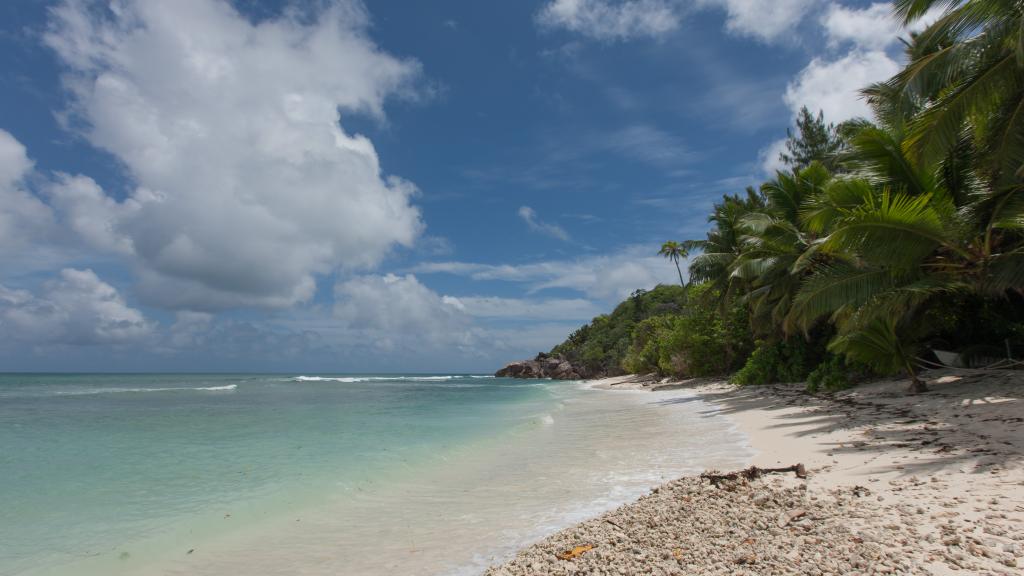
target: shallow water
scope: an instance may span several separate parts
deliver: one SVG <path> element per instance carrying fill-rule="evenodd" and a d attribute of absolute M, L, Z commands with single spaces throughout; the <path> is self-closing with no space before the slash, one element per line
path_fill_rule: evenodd
<path fill-rule="evenodd" d="M 544 534 L 631 499 L 666 479 L 710 467 L 738 467 L 745 462 L 744 438 L 708 406 L 684 393 L 610 392 L 591 390 L 577 383 L 499 379 L 475 376 L 341 375 L 1 375 L 0 384 L 0 465 L 5 477 L 0 493 L 6 509 L 0 520 L 0 574 L 472 574 Z"/>

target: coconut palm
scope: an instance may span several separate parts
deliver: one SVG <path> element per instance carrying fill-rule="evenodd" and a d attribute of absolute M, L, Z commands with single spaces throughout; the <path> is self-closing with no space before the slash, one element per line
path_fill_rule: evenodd
<path fill-rule="evenodd" d="M 731 265 L 732 276 L 746 282 L 748 289 L 745 297 L 751 307 L 751 324 L 762 333 L 772 332 L 783 326 L 793 298 L 799 289 L 802 280 L 810 270 L 817 249 L 816 234 L 804 226 L 799 216 L 802 206 L 811 199 L 821 195 L 822 187 L 832 178 L 821 162 L 813 161 L 809 166 L 795 173 L 778 172 L 774 179 L 762 185 L 761 194 L 766 203 L 763 208 L 749 212 L 742 219 L 743 231 L 741 252 Z"/>
<path fill-rule="evenodd" d="M 972 135 L 979 153 L 979 167 L 996 189 L 1011 187 L 1019 189 L 1024 178 L 1024 4 L 1016 0 L 895 0 L 895 13 L 907 23 L 914 22 L 932 8 L 945 8 L 943 15 L 918 35 L 909 49 L 910 61 L 904 70 L 888 82 L 890 88 L 923 104 L 924 108 L 911 122 L 906 146 L 918 157 L 930 163 L 937 162 L 957 146 L 966 131 Z"/>
<path fill-rule="evenodd" d="M 714 225 L 703 240 L 688 240 L 682 244 L 690 252 L 700 250 L 699 255 L 690 258 L 689 275 L 691 283 L 711 282 L 713 289 L 706 292 L 710 294 L 717 294 L 723 307 L 737 295 L 743 288 L 741 280 L 733 274 L 733 264 L 742 252 L 742 238 L 745 232 L 742 222 L 746 215 L 763 208 L 765 204 L 763 196 L 752 187 L 748 187 L 745 197 L 725 195 L 721 203 L 716 203 L 708 221 Z"/>
<path fill-rule="evenodd" d="M 824 188 L 823 194 L 805 203 L 801 216 L 808 229 L 826 232 L 818 248 L 826 258 L 805 281 L 796 296 L 788 321 L 805 328 L 827 315 L 840 332 L 835 345 L 837 351 L 858 350 L 850 357 L 863 357 L 881 349 L 884 342 L 892 344 L 874 365 L 884 368 L 893 366 L 892 358 L 904 357 L 911 348 L 907 338 L 920 338 L 921 334 L 907 334 L 905 319 L 917 316 L 954 294 L 970 294 L 999 299 L 1024 287 L 1024 203 L 979 184 L 980 178 L 971 176 L 971 170 L 926 170 L 908 155 L 898 133 L 867 125 L 862 132 L 851 139 L 854 171 L 849 177 L 837 179 Z M 915 392 L 924 388 L 908 366 Z M 957 162 L 967 164 L 972 158 L 952 156 Z M 882 324 L 883 319 L 893 319 L 892 325 Z"/>
<path fill-rule="evenodd" d="M 678 273 L 681 286 L 685 287 L 685 282 L 682 276 L 679 264 L 679 260 L 688 256 L 688 250 L 681 244 L 674 241 L 666 241 L 661 247 L 658 254 L 665 257 L 674 263 Z"/>

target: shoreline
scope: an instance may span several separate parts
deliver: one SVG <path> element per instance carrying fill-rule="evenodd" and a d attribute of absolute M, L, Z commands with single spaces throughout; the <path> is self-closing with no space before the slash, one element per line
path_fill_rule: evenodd
<path fill-rule="evenodd" d="M 740 388 L 715 380 L 676 382 L 631 376 L 589 381 L 590 387 L 607 390 L 674 390 L 673 397 L 699 399 L 715 409 L 705 415 L 727 416 L 746 436 L 755 453 L 747 465 L 768 468 L 804 464 L 808 479 L 779 474 L 716 489 L 698 476 L 684 477 L 660 486 L 641 499 L 552 535 L 518 552 L 515 558 L 486 572 L 494 576 L 529 574 L 847 574 L 948 574 L 965 573 L 1018 574 L 1024 556 L 1024 373 L 1003 371 L 988 373 L 933 372 L 925 375 L 932 391 L 914 396 L 905 395 L 906 380 L 876 381 L 829 396 L 806 395 L 801 384 Z M 555 556 L 575 549 L 579 555 L 565 561 Z M 782 516 L 798 515 L 783 525 Z"/>

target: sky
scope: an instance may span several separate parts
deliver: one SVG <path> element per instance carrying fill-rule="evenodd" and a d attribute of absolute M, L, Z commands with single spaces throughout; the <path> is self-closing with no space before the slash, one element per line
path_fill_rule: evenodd
<path fill-rule="evenodd" d="M 656 254 L 662 241 L 703 238 L 712 202 L 769 178 L 795 114 L 803 104 L 836 122 L 869 114 L 857 89 L 893 75 L 902 63 L 901 29 L 884 3 L 820 0 L 582 0 L 408 2 L 403 0 L 11 0 L 0 4 L 0 371 L 491 372 L 505 363 L 549 348 L 635 290 L 678 281 L 674 266 Z"/>

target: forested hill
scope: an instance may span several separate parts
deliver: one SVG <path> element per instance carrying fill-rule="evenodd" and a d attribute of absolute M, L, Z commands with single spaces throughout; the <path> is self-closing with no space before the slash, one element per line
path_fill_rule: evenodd
<path fill-rule="evenodd" d="M 634 327 L 652 317 L 678 314 L 684 308 L 686 296 L 683 287 L 660 285 L 650 291 L 639 290 L 621 303 L 609 314 L 599 316 L 572 333 L 566 340 L 552 349 L 550 355 L 563 357 L 585 372 L 584 377 L 625 374 L 623 362 L 630 348 Z"/>
<path fill-rule="evenodd" d="M 686 288 L 674 285 L 660 285 L 649 291 L 639 290 L 621 303 L 609 314 L 599 316 L 570 335 L 566 340 L 538 359 L 542 364 L 556 359 L 569 362 L 580 377 L 589 378 L 634 373 L 656 373 L 678 377 L 724 375 L 730 374 L 741 367 L 753 348 L 753 342 L 744 307 L 731 304 L 726 305 L 709 286 L 693 285 Z"/>

